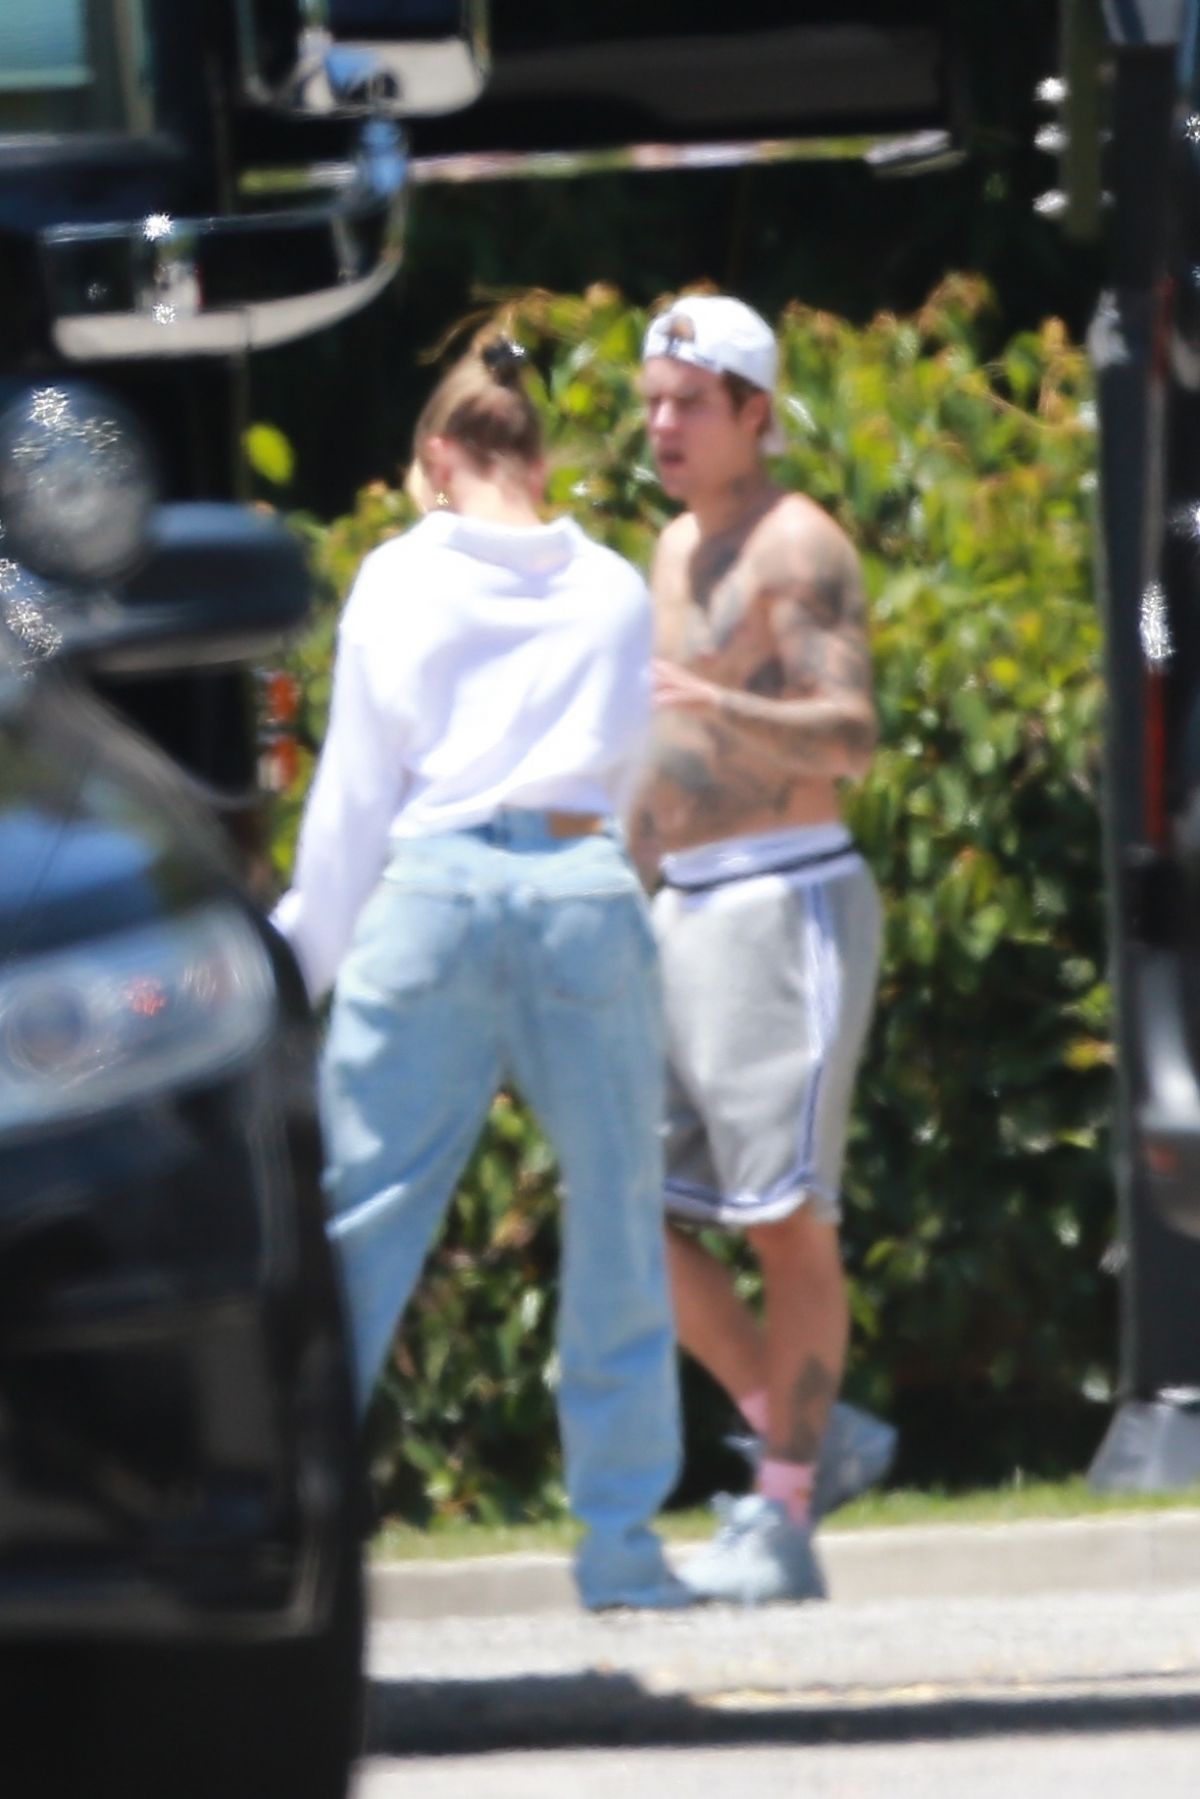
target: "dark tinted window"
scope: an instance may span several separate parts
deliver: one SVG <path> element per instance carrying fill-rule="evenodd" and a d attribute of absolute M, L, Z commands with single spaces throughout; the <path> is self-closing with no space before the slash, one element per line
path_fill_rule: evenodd
<path fill-rule="evenodd" d="M 146 72 L 145 0 L 9 0 L 0 6 L 0 134 L 140 129 L 148 122 L 149 99 Z"/>
<path fill-rule="evenodd" d="M 644 144 L 853 135 L 945 126 L 951 108 L 950 41 L 942 0 L 742 0 L 723 6 L 678 0 L 493 0 L 491 37 L 494 56 L 491 79 L 479 103 L 446 118 L 413 122 L 417 153 L 583 150 Z"/>
<path fill-rule="evenodd" d="M 542 0 L 492 0 L 492 41 L 498 53 L 546 46 L 640 38 L 679 38 L 683 40 L 798 27 L 865 25 L 894 28 L 941 23 L 945 10 L 942 0 L 808 0 L 739 0 L 727 5 L 707 4 L 702 0 Z M 350 0 L 354 4 L 370 4 L 382 12 L 389 0 Z"/>

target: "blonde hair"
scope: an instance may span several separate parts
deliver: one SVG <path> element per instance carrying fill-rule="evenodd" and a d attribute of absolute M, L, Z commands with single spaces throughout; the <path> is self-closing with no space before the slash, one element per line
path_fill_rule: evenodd
<path fill-rule="evenodd" d="M 434 436 L 444 436 L 464 448 L 484 469 L 499 458 L 510 457 L 530 465 L 542 459 L 543 437 L 540 417 L 522 381 L 526 358 L 524 350 L 506 338 L 493 336 L 478 343 L 444 376 L 426 402 L 415 426 L 413 440 L 414 457 L 419 460 L 425 443 Z"/>

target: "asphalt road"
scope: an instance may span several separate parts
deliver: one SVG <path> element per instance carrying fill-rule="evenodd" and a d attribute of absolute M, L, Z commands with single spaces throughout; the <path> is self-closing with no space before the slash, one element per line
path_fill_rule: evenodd
<path fill-rule="evenodd" d="M 1194 1729 L 1102 1732 L 1094 1736 L 1051 1733 L 1022 1737 L 950 1742 L 816 1746 L 554 1751 L 402 1761 L 374 1758 L 365 1766 L 356 1799 L 540 1799 L 774 1799 L 975 1799 L 1125 1799 L 1145 1792 L 1157 1799 L 1194 1799 L 1200 1779 L 1200 1731 Z"/>
<path fill-rule="evenodd" d="M 1200 1789 L 1200 1585 L 1172 1591 L 1064 1594 L 772 1608 L 759 1613 L 713 1609 L 680 1616 L 589 1619 L 571 1611 L 534 1617 L 383 1622 L 373 1631 L 370 1753 L 362 1765 L 356 1799 L 551 1799 L 713 1799 L 805 1795 L 892 1799 L 1014 1799 L 1107 1799 L 1146 1789 L 1157 1799 L 1192 1799 Z"/>

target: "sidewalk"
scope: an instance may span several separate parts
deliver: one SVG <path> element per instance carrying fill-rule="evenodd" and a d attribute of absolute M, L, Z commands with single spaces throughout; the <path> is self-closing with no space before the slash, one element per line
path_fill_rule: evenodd
<path fill-rule="evenodd" d="M 843 1605 L 904 1599 L 1015 1597 L 1032 1594 L 1169 1590 L 1200 1585 L 1200 1511 L 1181 1510 L 1061 1520 L 823 1532 L 818 1541 L 832 1602 Z M 430 1620 L 449 1617 L 512 1617 L 577 1609 L 566 1555 L 515 1554 L 444 1561 L 375 1563 L 370 1574 L 371 1609 L 374 1620 Z M 670 1554 L 678 1562 L 690 1546 L 672 1546 Z"/>

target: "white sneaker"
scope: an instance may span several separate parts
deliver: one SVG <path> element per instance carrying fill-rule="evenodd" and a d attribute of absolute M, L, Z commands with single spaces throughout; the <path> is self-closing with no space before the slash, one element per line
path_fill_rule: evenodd
<path fill-rule="evenodd" d="M 826 1597 L 825 1583 L 814 1553 L 810 1527 L 795 1523 L 781 1504 L 754 1493 L 739 1499 L 720 1496 L 714 1506 L 724 1523 L 713 1541 L 686 1561 L 679 1577 L 698 1599 L 752 1605 L 780 1601 L 820 1600 Z"/>

